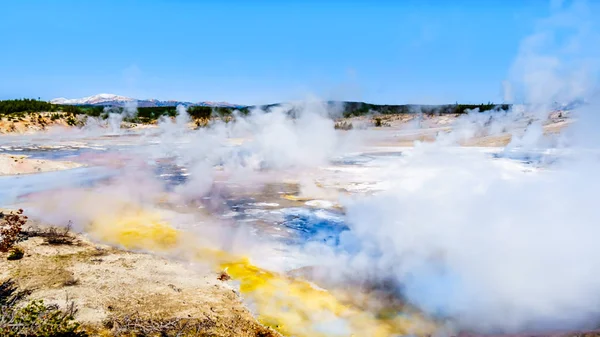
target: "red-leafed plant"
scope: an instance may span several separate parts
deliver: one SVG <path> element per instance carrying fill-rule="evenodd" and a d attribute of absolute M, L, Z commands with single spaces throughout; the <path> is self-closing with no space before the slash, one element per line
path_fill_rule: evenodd
<path fill-rule="evenodd" d="M 0 252 L 8 252 L 19 239 L 23 225 L 27 222 L 27 216 L 23 216 L 23 210 L 19 209 L 17 212 L 13 212 L 6 214 L 1 213 L 0 224 Z"/>

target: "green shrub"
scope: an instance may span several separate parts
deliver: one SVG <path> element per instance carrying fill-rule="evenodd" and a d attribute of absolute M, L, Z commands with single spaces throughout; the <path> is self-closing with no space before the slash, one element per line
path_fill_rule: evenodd
<path fill-rule="evenodd" d="M 378 117 L 374 119 L 374 123 L 375 127 L 381 127 L 383 125 L 382 120 L 382 119 Z"/>
<path fill-rule="evenodd" d="M 22 248 L 18 247 L 12 247 L 9 251 L 7 258 L 7 260 L 19 260 L 24 256 L 24 252 Z"/>
<path fill-rule="evenodd" d="M 74 117 L 74 116 L 71 115 L 67 117 L 66 121 L 67 125 L 71 126 L 75 126 L 77 125 L 77 121 Z"/>
<path fill-rule="evenodd" d="M 76 311 L 72 303 L 65 312 L 56 305 L 47 305 L 41 300 L 35 300 L 23 307 L 11 306 L 5 306 L 0 308 L 0 335 L 8 337 L 38 336 L 39 337 L 70 337 L 87 336 L 84 332 L 80 331 L 80 324 L 74 320 L 74 315 Z"/>
<path fill-rule="evenodd" d="M 80 331 L 80 325 L 73 319 L 77 311 L 73 302 L 70 303 L 63 311 L 56 305 L 45 305 L 43 301 L 39 300 L 30 302 L 24 306 L 17 305 L 28 296 L 32 292 L 28 291 L 19 291 L 13 280 L 10 279 L 0 283 L 0 336 L 13 337 L 80 337 L 88 336 L 85 332 Z"/>

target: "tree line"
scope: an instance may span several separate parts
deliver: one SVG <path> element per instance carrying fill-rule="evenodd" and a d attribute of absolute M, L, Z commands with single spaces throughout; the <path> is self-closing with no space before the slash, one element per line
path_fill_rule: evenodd
<path fill-rule="evenodd" d="M 502 111 L 506 111 L 510 110 L 511 106 L 510 104 L 494 104 L 490 102 L 486 104 L 461 104 L 429 105 L 416 105 L 412 104 L 400 105 L 379 105 L 360 102 L 345 102 L 343 112 L 344 117 L 360 116 L 375 112 L 382 114 L 402 114 L 421 113 L 426 115 L 449 114 L 464 114 L 477 109 L 481 112 L 496 110 Z"/>
<path fill-rule="evenodd" d="M 0 115 L 6 115 L 27 113 L 40 112 L 61 112 L 73 114 L 82 114 L 99 115 L 103 112 L 103 107 L 95 106 L 83 106 L 67 105 L 55 104 L 45 101 L 33 99 L 15 99 L 11 100 L 0 100 Z"/>
<path fill-rule="evenodd" d="M 402 114 L 419 113 L 431 115 L 438 114 L 463 114 L 476 109 L 480 112 L 494 110 L 507 111 L 512 107 L 508 104 L 461 104 L 431 105 L 382 105 L 359 102 L 344 102 L 342 112 L 344 117 L 360 116 L 372 113 L 389 114 Z M 121 113 L 126 108 L 120 107 L 112 107 L 107 111 L 104 106 L 82 105 L 69 105 L 57 104 L 35 99 L 15 99 L 13 100 L 0 100 L 0 115 L 7 115 L 34 112 L 62 112 L 70 114 L 83 114 L 96 117 L 107 117 L 109 112 Z M 194 119 L 207 120 L 213 116 L 226 117 L 231 116 L 236 109 L 241 115 L 246 115 L 254 108 L 260 108 L 266 111 L 282 106 L 281 104 L 270 104 L 272 105 L 245 107 L 239 108 L 199 106 L 191 106 L 187 107 L 188 114 Z M 149 122 L 157 120 L 162 116 L 177 116 L 176 106 L 159 106 L 157 107 L 137 107 L 136 121 L 143 122 Z M 293 107 L 287 112 L 291 115 L 295 115 L 296 111 Z M 339 103 L 333 102 L 327 102 L 332 106 Z"/>
<path fill-rule="evenodd" d="M 45 101 L 34 99 L 14 99 L 12 100 L 0 100 L 0 115 L 8 115 L 29 113 L 50 112 L 61 112 L 76 115 L 83 114 L 95 117 L 107 117 L 109 113 L 121 113 L 126 109 L 122 107 L 109 107 L 89 105 L 73 105 L 55 104 Z M 134 118 L 143 122 L 147 122 L 156 120 L 163 116 L 175 117 L 177 113 L 177 106 L 159 106 L 157 107 L 138 107 L 137 112 Z M 187 109 L 189 115 L 195 119 L 208 119 L 214 115 L 222 117 L 232 115 L 235 109 L 228 107 L 189 106 Z M 239 109 L 243 115 L 248 112 L 247 108 Z"/>

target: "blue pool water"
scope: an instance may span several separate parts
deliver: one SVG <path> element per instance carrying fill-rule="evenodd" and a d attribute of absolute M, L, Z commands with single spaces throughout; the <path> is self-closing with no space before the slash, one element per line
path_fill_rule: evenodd
<path fill-rule="evenodd" d="M 540 152 L 527 151 L 503 151 L 499 152 L 493 153 L 490 155 L 495 159 L 508 159 L 520 162 L 527 165 L 532 165 L 536 166 L 545 165 L 550 165 L 555 164 L 558 160 L 558 156 Z"/>
<path fill-rule="evenodd" d="M 105 168 L 84 167 L 67 170 L 21 175 L 4 176 L 0 177 L 0 205 L 5 205 L 16 201 L 18 197 L 26 194 L 45 191 L 60 188 L 64 188 L 82 186 L 90 186 L 96 182 L 113 176 L 116 172 Z"/>
<path fill-rule="evenodd" d="M 340 247 L 340 237 L 343 232 L 350 231 L 345 222 L 342 214 L 320 209 L 290 208 L 284 210 L 284 218 L 281 225 L 293 233 L 292 238 L 288 240 L 290 244 L 303 244 L 311 242 L 317 242 L 325 244 L 332 247 Z"/>

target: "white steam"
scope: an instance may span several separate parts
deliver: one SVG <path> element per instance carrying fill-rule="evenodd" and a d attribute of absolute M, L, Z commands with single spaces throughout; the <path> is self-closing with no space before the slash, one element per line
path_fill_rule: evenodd
<path fill-rule="evenodd" d="M 109 133 L 114 135 L 121 133 L 121 124 L 125 118 L 134 118 L 137 114 L 137 101 L 127 101 L 124 105 L 122 110 L 117 111 L 113 108 L 105 108 L 104 112 L 108 114 L 107 122 L 109 129 Z"/>
<path fill-rule="evenodd" d="M 159 146 L 159 150 L 151 149 L 150 157 L 172 157 L 177 165 L 184 168 L 189 175 L 186 183 L 178 187 L 177 193 L 187 199 L 201 198 L 209 192 L 217 176 L 228 181 L 250 184 L 254 181 L 265 181 L 262 172 L 270 171 L 274 172 L 315 167 L 325 164 L 342 147 L 347 146 L 341 140 L 339 132 L 334 131 L 332 119 L 328 118 L 329 110 L 325 103 L 310 102 L 272 108 L 269 112 L 256 109 L 247 116 L 238 115 L 232 122 L 216 121 L 208 127 L 192 130 L 186 126 L 189 118 L 182 107 L 178 109 L 179 113 L 175 122 L 164 120 L 160 122 L 161 132 Z M 296 113 L 295 119 L 288 114 L 291 108 Z M 270 178 L 275 180 L 277 173 Z"/>
<path fill-rule="evenodd" d="M 347 201 L 347 218 L 352 232 L 342 238 L 343 244 L 358 252 L 350 255 L 346 268 L 362 275 L 376 274 L 393 278 L 407 299 L 427 313 L 448 318 L 461 328 L 488 332 L 497 331 L 506 332 L 576 328 L 596 328 L 600 322 L 600 247 L 594 242 L 600 234 L 600 217 L 595 200 L 600 187 L 600 163 L 598 159 L 598 106 L 596 101 L 597 45 L 591 47 L 585 43 L 598 40 L 592 35 L 590 10 L 581 3 L 577 3 L 540 22 L 535 34 L 524 41 L 511 73 L 514 85 L 505 84 L 508 96 L 519 96 L 527 105 L 517 106 L 507 113 L 472 113 L 459 119 L 454 132 L 440 137 L 436 144 L 417 146 L 412 156 L 404 158 L 389 178 L 392 184 L 389 190 L 373 197 Z M 555 103 L 567 103 L 583 98 L 588 104 L 575 112 L 577 119 L 572 135 L 573 148 L 548 170 L 535 174 L 508 171 L 486 153 L 473 150 L 453 150 L 446 146 L 476 136 L 484 130 L 486 135 L 526 128 L 525 132 L 513 133 L 513 141 L 506 149 L 519 148 L 525 151 L 550 145 L 544 137 L 542 126 Z"/>
<path fill-rule="evenodd" d="M 600 216 L 595 207 L 595 195 L 600 187 L 597 161 L 592 165 L 567 167 L 547 175 L 529 176 L 524 174 L 508 175 L 482 152 L 458 155 L 441 150 L 420 150 L 396 170 L 400 172 L 389 191 L 372 198 L 347 204 L 348 216 L 353 236 L 359 238 L 363 251 L 353 259 L 369 259 L 383 275 L 392 276 L 399 282 L 407 299 L 429 313 L 453 318 L 462 327 L 488 331 L 492 330 L 515 331 L 524 329 L 594 327 L 600 314 L 600 285 L 596 280 L 600 275 L 600 247 L 593 242 L 600 233 Z M 414 176 L 415 172 L 421 172 L 417 182 Z"/>

